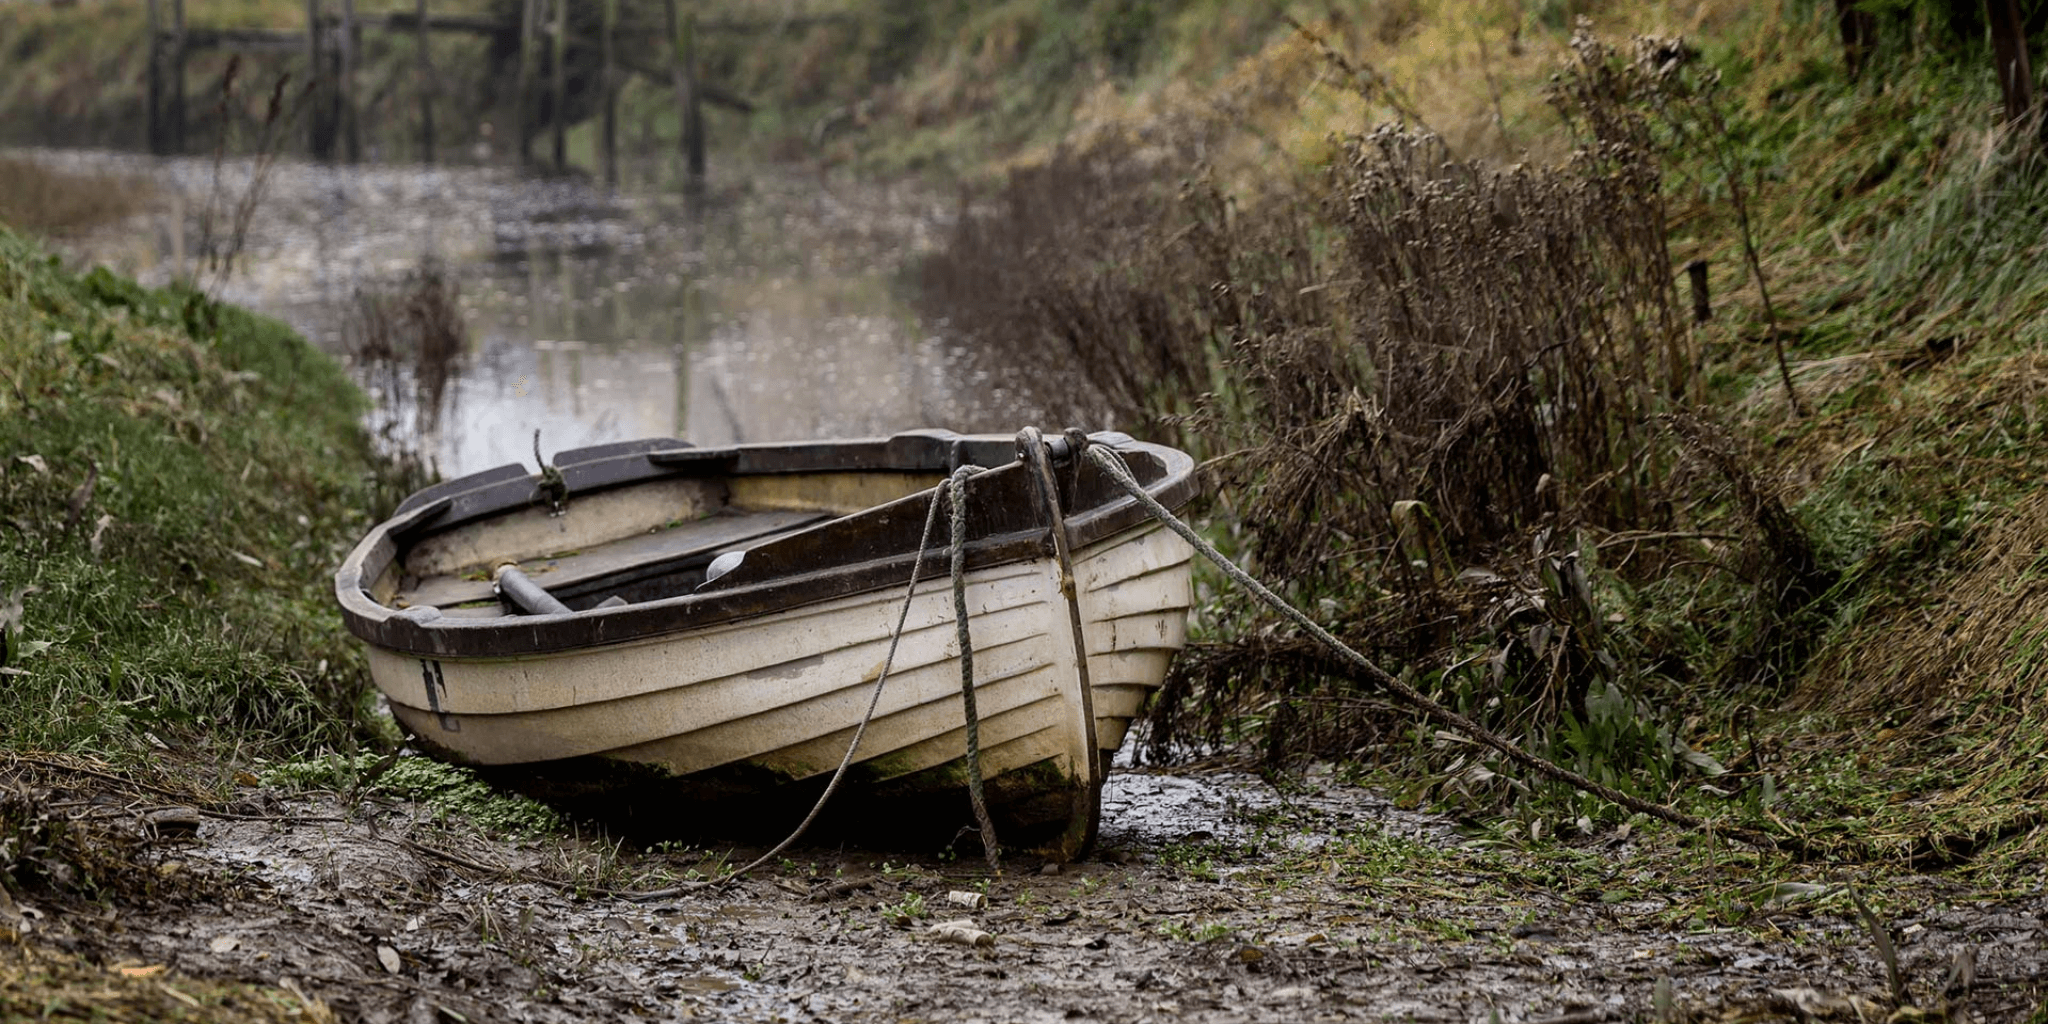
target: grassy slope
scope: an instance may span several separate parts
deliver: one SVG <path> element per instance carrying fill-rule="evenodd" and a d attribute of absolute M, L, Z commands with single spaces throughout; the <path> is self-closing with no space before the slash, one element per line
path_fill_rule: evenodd
<path fill-rule="evenodd" d="M 1995 89 L 1984 62 L 1896 52 L 1858 84 L 1847 81 L 1823 25 L 1772 24 L 1718 53 L 1750 103 L 1752 159 L 1768 172 L 1767 267 L 1788 298 L 1802 383 L 1815 414 L 1799 420 L 1760 389 L 1744 407 L 1754 433 L 1777 449 L 1776 470 L 1804 520 L 1848 577 L 1837 616 L 1788 703 L 1817 717 L 1783 722 L 1789 740 L 1813 724 L 1842 731 L 1813 755 L 1812 777 L 1839 779 L 1820 810 L 1838 810 L 1842 833 L 1888 840 L 1901 850 L 1946 846 L 1956 851 L 2033 832 L 2006 859 L 2039 855 L 2048 779 L 2038 768 L 2048 722 L 2048 680 L 2036 659 L 2048 613 L 2038 602 L 2040 560 L 2048 551 L 2039 490 L 2048 477 L 2040 397 L 2048 382 L 2044 233 L 2048 227 L 2048 178 L 2025 142 L 2000 133 Z M 1732 369 L 1759 361 L 1731 327 Z"/>
<path fill-rule="evenodd" d="M 31 242 L 0 227 L 0 511 L 0 598 L 20 605 L 0 707 L 9 747 L 89 750 L 117 757 L 146 753 L 161 744 L 211 755 L 237 748 L 253 753 L 347 742 L 364 696 L 357 657 L 330 606 L 327 581 L 341 554 L 381 505 L 379 463 L 358 423 L 364 400 L 335 363 L 280 324 L 184 291 L 151 291 L 105 273 L 72 274 Z"/>

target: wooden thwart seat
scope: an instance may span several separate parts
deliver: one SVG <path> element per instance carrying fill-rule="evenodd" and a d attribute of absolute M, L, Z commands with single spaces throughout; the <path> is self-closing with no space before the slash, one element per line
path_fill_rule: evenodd
<path fill-rule="evenodd" d="M 834 513 L 799 510 L 716 515 L 613 541 L 585 550 L 521 563 L 521 570 L 550 593 L 567 591 L 599 581 L 625 583 L 680 571 L 693 562 L 707 562 L 721 554 L 758 545 L 836 517 Z M 398 590 L 396 603 L 401 606 L 431 606 L 447 608 L 497 600 L 487 573 L 490 567 L 477 567 L 474 573 L 435 575 Z"/>

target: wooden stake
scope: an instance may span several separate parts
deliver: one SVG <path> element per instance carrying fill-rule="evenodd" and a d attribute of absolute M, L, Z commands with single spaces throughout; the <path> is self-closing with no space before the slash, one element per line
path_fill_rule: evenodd
<path fill-rule="evenodd" d="M 554 168 L 557 174 L 566 172 L 566 74 L 565 61 L 567 38 L 566 12 L 568 5 L 567 0 L 552 0 L 554 13 L 551 46 L 551 104 L 552 152 Z"/>
<path fill-rule="evenodd" d="M 352 164 L 361 161 L 360 140 L 354 84 L 358 27 L 355 17 L 355 0 L 341 0 L 340 22 L 338 40 L 338 84 L 336 99 L 345 162 Z"/>
<path fill-rule="evenodd" d="M 170 43 L 170 95 L 169 142 L 171 154 L 183 154 L 186 148 L 186 95 L 185 91 L 186 27 L 184 0 L 172 0 L 172 33 Z"/>
<path fill-rule="evenodd" d="M 519 150 L 518 156 L 521 163 L 531 163 L 531 147 L 534 130 L 532 119 L 530 96 L 539 0 L 523 0 L 517 78 L 514 100 Z"/>
<path fill-rule="evenodd" d="M 689 190 L 695 193 L 702 191 L 706 174 L 706 151 L 702 114 L 702 91 L 699 86 L 695 44 L 697 21 L 695 9 L 685 15 L 683 26 L 683 64 L 688 97 L 684 109 L 684 142 L 687 149 L 686 158 Z"/>
<path fill-rule="evenodd" d="M 704 185 L 705 161 L 698 90 L 696 86 L 694 43 L 694 12 L 686 19 L 678 16 L 677 0 L 665 0 L 665 8 L 672 42 L 672 77 L 680 114 L 680 146 L 685 159 L 685 193 L 691 195 L 701 194 Z"/>
<path fill-rule="evenodd" d="M 1703 259 L 1695 259 L 1686 264 L 1685 269 L 1689 278 L 1690 290 L 1694 319 L 1696 323 L 1702 323 L 1711 319 L 1712 311 L 1708 288 L 1708 262 Z"/>
<path fill-rule="evenodd" d="M 615 63 L 615 36 L 619 0 L 604 0 L 601 36 L 601 88 L 603 108 L 601 145 L 604 179 L 608 188 L 616 189 L 618 182 L 617 151 L 617 87 Z"/>
<path fill-rule="evenodd" d="M 434 92 L 430 45 L 430 35 L 427 22 L 427 0 L 416 0 L 415 11 L 417 22 L 417 76 L 418 80 L 421 160 L 426 164 L 435 163 L 435 137 L 432 100 Z"/>
<path fill-rule="evenodd" d="M 164 55 L 163 51 L 160 0 L 147 0 L 148 61 L 147 65 L 146 124 L 148 150 L 154 155 L 163 155 L 167 149 L 164 127 L 162 123 Z"/>
<path fill-rule="evenodd" d="M 2027 44 L 2025 24 L 2015 0 L 1986 0 L 1986 12 L 1989 17 L 1997 74 L 2002 93 L 2007 121 L 2017 123 L 2032 110 L 2034 84 Z"/>
<path fill-rule="evenodd" d="M 326 160 L 332 156 L 332 140 L 326 123 L 323 91 L 324 73 L 322 48 L 320 44 L 321 26 L 321 0 L 306 0 L 307 20 L 306 38 L 307 44 L 307 115 L 309 155 L 316 160 Z"/>

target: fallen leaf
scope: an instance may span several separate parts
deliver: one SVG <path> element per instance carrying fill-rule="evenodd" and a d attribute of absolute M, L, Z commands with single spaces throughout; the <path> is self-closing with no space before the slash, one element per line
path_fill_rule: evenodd
<path fill-rule="evenodd" d="M 32 454 L 28 455 L 17 456 L 17 461 L 28 465 L 39 473 L 48 474 L 47 464 L 40 455 Z"/>
<path fill-rule="evenodd" d="M 380 944 L 375 950 L 380 963 L 389 974 L 399 974 L 403 964 L 400 954 L 391 946 Z"/>
<path fill-rule="evenodd" d="M 149 978 L 165 973 L 168 965 L 159 964 L 151 965 L 141 965 L 124 962 L 115 966 L 114 970 L 121 975 L 133 978 Z"/>
<path fill-rule="evenodd" d="M 158 986 L 168 995 L 196 1010 L 202 1006 L 198 999 L 167 984 L 162 984 Z"/>
<path fill-rule="evenodd" d="M 233 951 L 239 944 L 238 939 L 232 936 L 222 935 L 214 938 L 209 944 L 210 951 L 215 954 L 223 954 Z"/>
<path fill-rule="evenodd" d="M 264 567 L 264 563 L 258 558 L 236 550 L 230 549 L 228 552 L 230 556 L 241 562 L 250 566 L 260 568 Z"/>

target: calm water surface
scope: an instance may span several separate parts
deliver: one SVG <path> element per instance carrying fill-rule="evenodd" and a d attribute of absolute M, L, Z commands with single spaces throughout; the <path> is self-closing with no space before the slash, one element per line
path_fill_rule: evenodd
<path fill-rule="evenodd" d="M 534 180 L 501 168 L 329 167 L 280 161 L 264 177 L 238 262 L 213 293 L 286 320 L 331 351 L 346 352 L 344 326 L 358 289 L 388 288 L 428 260 L 437 260 L 458 283 L 470 345 L 431 436 L 410 439 L 451 475 L 530 460 L 535 428 L 546 451 L 635 437 L 673 435 L 701 444 L 880 434 L 924 426 L 1007 431 L 1040 418 L 999 382 L 977 377 L 954 344 L 921 325 L 905 306 L 895 283 L 906 260 L 932 247 L 954 205 L 929 193 L 835 182 L 791 172 L 754 173 L 715 184 L 701 213 L 690 215 L 677 197 L 629 189 L 616 195 L 583 180 Z M 74 256 L 159 284 L 193 263 L 208 222 L 225 235 L 256 168 L 249 161 L 163 160 L 103 153 L 43 152 L 40 160 L 147 178 L 157 192 L 151 212 L 74 243 Z"/>

